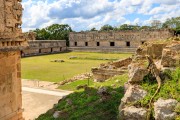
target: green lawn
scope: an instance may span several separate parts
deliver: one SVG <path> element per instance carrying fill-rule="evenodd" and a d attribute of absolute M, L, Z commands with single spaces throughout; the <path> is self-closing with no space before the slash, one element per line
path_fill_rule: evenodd
<path fill-rule="evenodd" d="M 124 83 L 128 80 L 127 74 L 123 74 L 125 75 L 116 76 L 102 83 L 96 83 L 90 82 L 90 87 L 86 88 L 87 89 L 82 89 L 71 94 L 64 98 L 56 104 L 53 108 L 49 110 L 45 113 L 39 116 L 36 120 L 118 120 L 118 116 L 119 112 L 118 111 L 118 107 L 122 98 L 124 95 L 124 91 L 123 87 Z M 64 89 L 74 89 L 76 85 L 82 84 L 86 84 L 86 82 L 84 81 L 79 80 L 79 81 L 74 82 L 64 86 L 60 86 L 60 88 L 64 87 Z M 106 86 L 107 90 L 109 94 L 102 97 L 97 92 L 99 86 Z M 60 115 L 58 119 L 53 118 L 53 113 L 56 111 L 61 111 Z M 68 99 L 72 101 L 72 105 L 68 105 L 67 102 Z M 115 84 L 116 86 L 113 85 L 113 87 L 110 85 Z"/>
<path fill-rule="evenodd" d="M 31 57 L 25 58 L 22 58 L 22 78 L 25 79 L 35 79 L 39 80 L 46 81 L 58 82 L 72 77 L 76 75 L 81 73 L 90 72 L 90 71 L 92 67 L 96 67 L 101 63 L 105 63 L 109 61 L 125 58 L 132 56 L 130 55 L 132 54 L 128 54 L 108 53 L 101 53 L 83 52 L 71 52 L 67 53 L 63 53 L 50 55 Z M 49 62 L 56 59 L 61 59 L 65 61 L 66 62 L 61 63 L 55 62 Z M 68 59 L 72 56 L 76 56 L 78 58 L 72 59 Z"/>

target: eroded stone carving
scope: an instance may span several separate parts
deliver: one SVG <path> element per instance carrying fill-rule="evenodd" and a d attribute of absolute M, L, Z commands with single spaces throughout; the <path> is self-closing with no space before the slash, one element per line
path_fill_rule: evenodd
<path fill-rule="evenodd" d="M 21 0 L 0 0 L 0 49 L 6 49 L 6 50 L 10 48 L 13 49 L 21 48 L 23 46 L 27 46 L 27 42 L 23 39 L 23 36 L 21 28 L 22 20 L 22 11 L 23 9 L 21 4 Z"/>

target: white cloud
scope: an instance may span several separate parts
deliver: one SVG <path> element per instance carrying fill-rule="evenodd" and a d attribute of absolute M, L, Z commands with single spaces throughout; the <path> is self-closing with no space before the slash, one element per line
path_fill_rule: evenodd
<path fill-rule="evenodd" d="M 94 27 L 98 29 L 105 24 L 118 25 L 125 24 L 140 24 L 140 23 L 144 25 L 149 24 L 150 20 L 157 19 L 164 21 L 168 18 L 173 17 L 180 15 L 180 0 L 117 0 L 113 1 L 103 0 L 50 0 L 27 0 L 23 2 L 24 11 L 23 20 L 23 31 L 26 31 L 30 29 L 41 28 L 48 26 L 55 23 L 64 24 L 69 24 L 73 29 L 78 31 L 90 29 Z M 145 19 L 140 15 L 144 16 L 148 15 L 150 17 Z M 132 15 L 132 18 L 126 18 L 126 15 Z M 139 14 L 139 16 L 135 15 Z"/>

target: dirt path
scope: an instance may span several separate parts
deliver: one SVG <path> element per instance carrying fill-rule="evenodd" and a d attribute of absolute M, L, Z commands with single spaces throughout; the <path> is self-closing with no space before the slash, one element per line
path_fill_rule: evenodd
<path fill-rule="evenodd" d="M 23 103 L 24 113 L 23 113 L 25 120 L 33 120 L 39 116 L 41 114 L 45 113 L 45 112 L 53 107 L 53 105 L 57 103 L 59 99 L 60 99 L 64 96 L 68 95 L 68 94 L 72 93 L 71 91 L 57 90 L 49 90 L 46 88 L 34 88 L 30 85 L 29 84 L 27 88 L 27 83 L 25 87 L 23 83 L 22 91 L 22 95 Z"/>

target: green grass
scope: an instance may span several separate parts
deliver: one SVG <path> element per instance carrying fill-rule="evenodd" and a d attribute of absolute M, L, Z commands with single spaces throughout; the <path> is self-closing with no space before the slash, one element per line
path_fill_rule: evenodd
<path fill-rule="evenodd" d="M 161 88 L 158 94 L 155 96 L 154 101 L 156 101 L 160 98 L 167 99 L 176 99 L 179 103 L 180 101 L 180 68 L 177 68 L 176 70 L 172 72 L 168 71 L 164 72 L 164 76 L 168 77 L 164 80 L 162 82 Z M 151 98 L 154 94 L 158 86 L 158 85 L 155 79 L 152 79 L 151 75 L 147 75 L 144 79 L 144 80 L 141 85 L 142 85 L 143 89 L 147 91 L 149 93 L 144 97 L 146 98 L 144 98 L 136 103 L 136 104 L 141 106 L 144 107 L 148 107 L 148 104 Z M 175 111 L 179 114 L 177 120 L 180 119 L 180 108 L 177 108 Z"/>
<path fill-rule="evenodd" d="M 108 86 L 121 87 L 117 85 L 123 85 L 123 84 L 126 80 L 127 82 L 128 76 L 127 74 L 123 74 L 125 75 L 116 76 L 107 80 L 104 82 L 93 82 L 92 78 L 91 80 L 90 78 L 88 83 L 88 79 L 84 80 L 80 80 L 64 85 L 59 86 L 59 89 L 68 90 L 76 91 L 76 87 L 79 85 L 88 85 L 88 86 L 98 88 L 96 87 L 104 86 Z M 87 84 L 89 83 L 89 85 Z"/>
<path fill-rule="evenodd" d="M 91 87 L 85 90 L 81 89 L 80 91 L 77 91 L 69 95 L 50 110 L 43 114 L 38 117 L 37 120 L 54 120 L 53 115 L 53 111 L 61 111 L 62 113 L 58 119 L 55 120 L 116 120 L 117 120 L 118 112 L 118 106 L 120 105 L 120 101 L 124 94 L 124 92 L 123 87 L 122 87 L 127 80 L 128 79 L 127 75 L 121 75 L 110 79 L 107 81 L 103 83 L 96 83 L 90 82 L 91 86 Z M 109 86 L 108 88 L 108 92 L 110 93 L 104 101 L 101 101 L 101 96 L 97 94 L 97 88 L 100 86 Z M 76 84 L 82 83 L 83 84 L 87 82 L 83 81 L 76 81 L 70 85 L 66 85 L 66 89 L 70 89 L 68 88 L 71 87 Z M 67 99 L 71 99 L 72 101 L 72 105 L 68 105 L 66 101 Z M 111 84 L 116 84 L 116 86 L 112 87 L 111 88 Z M 119 82 L 116 81 L 118 80 Z"/>
<path fill-rule="evenodd" d="M 109 61 L 116 60 L 129 57 L 133 54 L 128 54 L 108 53 L 102 53 L 82 52 L 70 52 L 68 53 L 64 53 L 49 55 L 32 57 L 24 58 L 22 58 L 22 78 L 25 79 L 36 79 L 44 81 L 48 81 L 57 82 L 61 81 L 65 79 L 68 79 L 76 75 L 81 73 L 90 72 L 91 68 L 93 67 L 97 67 L 99 64 L 108 62 Z M 53 62 L 49 62 L 56 59 L 61 59 L 65 61 L 66 62 L 61 63 Z M 68 59 L 72 56 L 76 56 L 78 58 L 74 59 Z"/>

